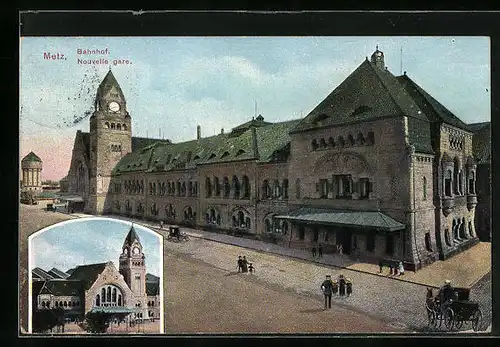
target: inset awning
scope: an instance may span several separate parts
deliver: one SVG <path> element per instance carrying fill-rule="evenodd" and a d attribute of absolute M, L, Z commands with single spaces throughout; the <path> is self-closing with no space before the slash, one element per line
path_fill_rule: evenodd
<path fill-rule="evenodd" d="M 57 198 L 61 201 L 78 202 L 84 202 L 84 200 L 82 196 L 74 195 L 69 195 L 67 196 L 60 196 Z"/>
<path fill-rule="evenodd" d="M 346 227 L 351 227 L 373 229 L 385 231 L 395 231 L 405 229 L 405 225 L 399 222 L 379 211 L 354 211 L 338 210 L 315 208 L 299 208 L 299 209 L 292 211 L 286 215 L 278 215 L 273 218 L 300 222 L 306 224 L 328 225 Z"/>
<path fill-rule="evenodd" d="M 123 314 L 127 314 L 135 312 L 134 310 L 127 307 L 118 307 L 114 306 L 116 307 L 93 307 L 91 311 L 92 312 L 97 312 L 114 313 L 118 314 L 122 313 Z"/>

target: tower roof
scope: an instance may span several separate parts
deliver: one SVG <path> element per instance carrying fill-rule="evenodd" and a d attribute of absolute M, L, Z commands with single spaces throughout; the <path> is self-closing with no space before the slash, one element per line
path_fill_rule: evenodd
<path fill-rule="evenodd" d="M 137 240 L 139 243 L 140 241 L 140 240 L 133 226 L 134 225 L 132 225 L 129 232 L 126 237 L 124 242 L 123 247 L 127 246 L 128 245 L 132 245 L 133 242 Z"/>
<path fill-rule="evenodd" d="M 22 162 L 42 162 L 42 161 L 35 153 L 31 151 L 30 153 L 25 156 L 22 160 Z"/>
<path fill-rule="evenodd" d="M 119 93 L 121 98 L 124 100 L 124 95 L 118 83 L 111 70 L 110 69 L 100 84 L 97 90 L 97 94 L 96 96 L 97 98 L 101 97 L 105 95 L 114 87 L 116 88 Z"/>

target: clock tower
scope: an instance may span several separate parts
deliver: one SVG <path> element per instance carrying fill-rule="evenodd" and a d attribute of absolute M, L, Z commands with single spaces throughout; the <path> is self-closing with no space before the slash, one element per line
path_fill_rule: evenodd
<path fill-rule="evenodd" d="M 134 229 L 133 224 L 122 246 L 122 252 L 119 258 L 119 271 L 123 276 L 125 281 L 133 293 L 135 294 L 138 301 L 142 302 L 144 297 L 146 297 L 146 277 L 145 256 L 143 252 L 143 248 L 140 242 L 139 238 Z"/>
<path fill-rule="evenodd" d="M 96 214 L 107 214 L 111 209 L 111 199 L 106 199 L 110 188 L 111 175 L 112 171 L 122 157 L 131 152 L 131 118 L 127 110 L 125 97 L 118 83 L 110 69 L 98 88 L 96 95 L 94 106 L 94 111 L 90 119 L 90 167 L 89 198 L 85 208 L 87 213 Z"/>

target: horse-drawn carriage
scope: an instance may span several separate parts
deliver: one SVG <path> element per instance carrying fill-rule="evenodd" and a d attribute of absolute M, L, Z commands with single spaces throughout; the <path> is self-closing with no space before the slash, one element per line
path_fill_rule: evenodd
<path fill-rule="evenodd" d="M 169 229 L 169 233 L 167 237 L 167 240 L 180 241 L 188 241 L 189 239 L 188 235 L 180 232 L 180 228 L 177 226 L 170 226 Z"/>
<path fill-rule="evenodd" d="M 443 324 L 445 329 L 449 331 L 459 330 L 463 327 L 464 323 L 471 324 L 473 330 L 476 331 L 481 327 L 482 319 L 482 313 L 478 303 L 469 300 L 470 293 L 470 289 L 464 288 L 453 288 L 453 297 L 446 302 L 441 303 L 439 292 L 435 297 L 431 288 L 427 288 L 426 308 L 428 317 L 429 328 L 435 330 L 440 329 Z"/>

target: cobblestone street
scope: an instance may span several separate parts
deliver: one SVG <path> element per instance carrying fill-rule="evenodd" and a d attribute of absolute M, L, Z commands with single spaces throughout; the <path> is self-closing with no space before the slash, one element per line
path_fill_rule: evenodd
<path fill-rule="evenodd" d="M 426 286 L 418 283 L 381 276 L 353 269 L 348 269 L 312 261 L 309 254 L 258 241 L 182 228 L 191 236 L 189 242 L 170 242 L 165 239 L 166 313 L 166 330 L 171 333 L 200 331 L 209 332 L 240 331 L 242 326 L 250 327 L 251 332 L 261 332 L 325 331 L 417 331 L 426 331 L 427 321 L 425 306 Z M 353 296 L 343 298 L 334 295 L 332 303 L 336 311 L 331 313 L 336 317 L 340 314 L 347 319 L 338 321 L 334 330 L 328 324 L 326 328 L 320 322 L 330 313 L 322 311 L 323 301 L 320 285 L 327 273 L 335 277 L 342 274 L 353 281 Z M 479 302 L 483 313 L 483 330 L 491 324 L 491 276 L 488 274 L 472 284 L 471 299 Z M 267 324 L 254 322 L 268 315 L 273 316 L 277 309 L 276 317 L 289 317 L 293 321 L 303 321 L 299 330 L 293 330 L 290 325 L 282 326 L 266 317 Z M 245 256 L 257 268 L 254 274 L 237 274 L 236 260 L 239 255 Z M 221 310 L 220 316 L 233 321 L 233 325 L 226 323 L 224 328 L 208 323 L 214 319 L 212 310 Z M 204 288 L 194 292 L 182 288 L 189 287 L 190 276 Z M 141 221 L 134 222 L 160 231 L 156 224 Z M 55 213 L 58 218 L 89 217 L 85 215 L 67 216 Z M 232 298 L 237 292 L 245 293 L 242 301 Z M 248 312 L 248 317 L 234 316 L 233 309 L 237 312 Z M 356 322 L 352 327 L 346 321 L 363 322 L 358 329 Z M 190 301 L 192 313 L 183 312 Z M 352 262 L 337 265 L 352 266 Z M 117 219 L 130 220 L 123 217 L 112 217 Z M 208 313 L 202 308 L 211 308 Z M 289 306 L 286 310 L 280 305 Z M 248 283 L 254 283 L 249 288 Z M 165 228 L 161 233 L 166 234 Z"/>

